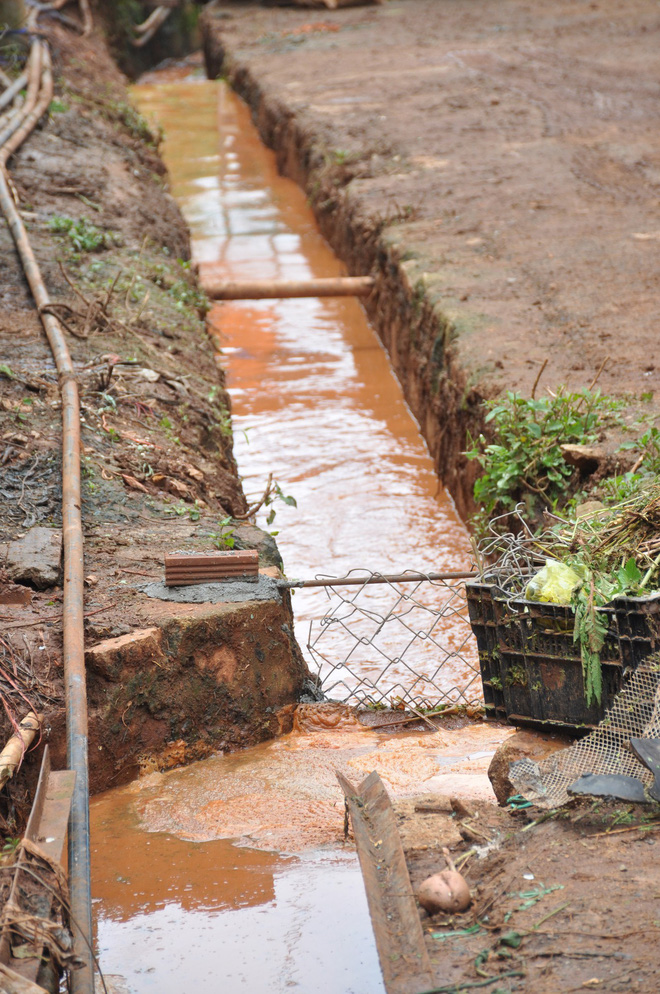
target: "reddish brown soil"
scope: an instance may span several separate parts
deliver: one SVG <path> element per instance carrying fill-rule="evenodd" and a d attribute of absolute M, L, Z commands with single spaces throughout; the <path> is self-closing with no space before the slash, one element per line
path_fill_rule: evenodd
<path fill-rule="evenodd" d="M 505 388 L 529 393 L 542 363 L 548 360 L 541 386 L 589 387 L 606 360 L 599 382 L 604 391 L 637 399 L 656 390 L 660 373 L 655 324 L 658 271 L 660 168 L 657 50 L 660 21 L 656 4 L 647 0 L 587 2 L 504 0 L 440 3 L 435 0 L 393 0 L 382 5 L 323 12 L 322 20 L 305 9 L 265 9 L 246 3 L 219 4 L 204 14 L 207 62 L 212 72 L 224 71 L 251 106 L 264 138 L 277 149 L 281 168 L 306 186 L 323 230 L 353 273 L 374 271 L 379 285 L 366 306 L 385 342 L 441 473 L 463 510 L 469 510 L 471 473 L 462 456 L 466 429 L 480 426 L 480 400 Z"/>
<path fill-rule="evenodd" d="M 514 815 L 488 805 L 473 803 L 468 816 L 435 815 L 439 835 L 445 834 L 455 861 L 472 847 L 484 847 L 481 857 L 471 856 L 463 871 L 473 894 L 473 906 L 464 915 L 430 917 L 422 911 L 422 923 L 438 986 L 447 991 L 503 974 L 492 988 L 503 992 L 524 991 L 542 994 L 586 990 L 656 992 L 660 981 L 657 954 L 660 902 L 657 877 L 658 810 L 622 805 L 577 806 L 535 825 L 534 819 L 548 816 L 539 811 Z M 445 866 L 440 849 L 406 852 L 413 889 L 428 875 Z M 480 932 L 444 938 L 448 934 L 469 928 L 481 922 Z M 457 827 L 466 841 L 455 844 Z"/>
<path fill-rule="evenodd" d="M 68 340 L 80 384 L 83 418 L 83 519 L 85 534 L 86 646 L 155 625 L 172 628 L 160 668 L 146 657 L 118 677 L 89 664 L 91 783 L 96 790 L 134 776 L 139 759 L 166 748 L 165 763 L 264 738 L 278 728 L 274 715 L 263 716 L 269 686 L 280 704 L 293 700 L 304 669 L 285 619 L 291 620 L 288 604 L 280 621 L 265 610 L 252 622 L 237 610 L 227 622 L 213 606 L 162 604 L 139 590 L 149 579 L 163 579 L 163 552 L 179 548 L 210 549 L 225 516 L 245 516 L 247 508 L 233 457 L 229 397 L 204 321 L 206 301 L 190 268 L 187 228 L 170 194 L 154 137 L 127 101 L 125 85 L 98 35 L 87 41 L 57 26 L 48 28 L 57 74 L 57 105 L 10 163 L 12 180 L 48 290 L 70 328 Z M 6 227 L 0 227 L 0 544 L 22 537 L 33 524 L 61 527 L 60 453 L 61 431 L 57 379 L 50 352 Z M 0 573 L 0 690 L 11 714 L 20 719 L 31 705 L 44 713 L 55 766 L 65 765 L 61 630 L 61 585 L 43 591 L 10 585 L 6 572 Z M 238 660 L 254 659 L 255 686 L 238 705 L 219 685 L 221 678 L 204 661 L 209 637 L 219 645 L 224 637 Z M 68 234 L 52 231 L 53 220 L 84 218 L 107 237 L 105 245 L 76 247 Z M 280 564 L 274 541 L 246 522 L 235 533 L 236 547 L 259 547 L 263 566 Z M 273 672 L 297 659 L 279 688 L 260 672 L 266 652 Z M 4 710 L 0 723 L 2 742 L 12 731 Z M 16 785 L 14 800 L 20 807 L 22 786 Z M 176 652 L 179 645 L 186 646 L 183 663 Z M 35 760 L 28 759 L 28 774 L 33 776 Z"/>

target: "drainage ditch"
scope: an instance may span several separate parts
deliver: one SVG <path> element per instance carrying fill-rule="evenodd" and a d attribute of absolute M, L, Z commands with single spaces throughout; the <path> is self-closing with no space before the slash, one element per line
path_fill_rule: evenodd
<path fill-rule="evenodd" d="M 378 994 L 383 990 L 357 859 L 343 833 L 344 807 L 334 770 L 355 778 L 377 767 L 395 796 L 402 800 L 422 790 L 459 790 L 467 796 L 487 796 L 486 765 L 505 732 L 456 718 L 431 737 L 419 731 L 391 735 L 363 726 L 348 706 L 328 703 L 298 707 L 290 731 L 271 742 L 164 773 L 153 770 L 130 785 L 92 800 L 93 888 L 101 963 L 107 974 L 123 976 L 129 992 L 216 991 L 220 973 L 225 989 L 332 991 Z M 355 299 L 219 302 L 209 316 L 231 392 L 235 452 L 247 494 L 272 471 L 284 495 L 294 495 L 297 506 L 279 501 L 273 521 L 265 508 L 259 523 L 276 532 L 289 575 L 342 574 L 356 567 L 393 573 L 405 568 L 464 570 L 469 564 L 469 538 L 449 497 L 438 485 L 430 457 L 382 347 Z M 277 173 L 274 155 L 262 145 L 245 107 L 224 83 L 208 82 L 186 67 L 149 75 L 134 91 L 141 110 L 165 129 L 164 151 L 174 193 L 191 227 L 194 255 L 205 283 L 233 279 L 301 279 L 342 275 L 343 267 L 322 238 L 300 188 Z M 296 590 L 294 602 L 298 640 L 305 645 L 308 627 L 326 611 L 325 590 Z M 466 619 L 452 616 L 448 624 L 460 629 Z"/>

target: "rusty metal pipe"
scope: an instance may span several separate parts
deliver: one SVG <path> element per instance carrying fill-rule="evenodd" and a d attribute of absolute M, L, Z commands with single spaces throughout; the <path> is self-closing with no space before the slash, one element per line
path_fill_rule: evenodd
<path fill-rule="evenodd" d="M 25 105 L 22 123 L 0 150 L 0 205 L 9 227 L 44 328 L 57 367 L 62 399 L 62 448 L 64 581 L 63 604 L 63 650 L 65 677 L 68 766 L 77 773 L 69 826 L 69 871 L 72 914 L 77 924 L 74 928 L 77 951 L 86 964 L 82 970 L 74 971 L 71 980 L 72 994 L 93 994 L 93 971 L 89 945 L 92 939 L 90 872 L 88 761 L 87 750 L 88 725 L 84 651 L 84 619 L 83 610 L 84 580 L 80 469 L 80 403 L 74 368 L 62 328 L 54 316 L 44 311 L 50 300 L 24 226 L 11 197 L 6 166 L 8 159 L 33 129 L 52 100 L 53 86 L 50 55 L 47 47 L 37 40 L 32 47 L 29 75 L 30 93 Z M 35 90 L 34 78 L 41 87 Z"/>
<path fill-rule="evenodd" d="M 474 571 L 470 572 L 425 573 L 423 572 L 409 571 L 404 573 L 384 575 L 377 574 L 370 577 L 355 577 L 347 576 L 339 578 L 328 578 L 304 580 L 295 580 L 283 579 L 277 581 L 277 586 L 288 589 L 293 588 L 297 589 L 304 588 L 379 584 L 393 583 L 419 582 L 424 580 L 443 581 L 449 581 L 475 578 L 478 574 Z"/>

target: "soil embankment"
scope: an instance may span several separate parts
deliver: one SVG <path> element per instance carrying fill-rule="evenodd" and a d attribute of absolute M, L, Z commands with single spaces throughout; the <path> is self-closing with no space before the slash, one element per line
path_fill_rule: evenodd
<path fill-rule="evenodd" d="M 56 313 L 64 322 L 81 390 L 83 421 L 83 516 L 85 532 L 86 615 L 91 783 L 95 790 L 126 782 L 140 764 L 168 765 L 221 748 L 262 740 L 277 731 L 276 709 L 296 699 L 307 672 L 292 634 L 291 606 L 272 581 L 282 563 L 272 538 L 251 525 L 232 450 L 230 407 L 223 374 L 205 329 L 206 301 L 189 262 L 188 232 L 169 193 L 155 137 L 128 101 L 124 81 L 110 59 L 99 32 L 87 40 L 53 24 L 47 28 L 57 70 L 56 95 L 47 118 L 10 163 L 16 195 Z M 65 765 L 61 641 L 61 435 L 59 394 L 53 361 L 6 226 L 0 229 L 0 458 L 2 462 L 0 559 L 0 677 L 5 698 L 19 718 L 31 704 L 44 715 L 55 767 Z M 177 549 L 208 550 L 222 544 L 223 520 L 235 518 L 235 548 L 258 548 L 263 572 L 255 597 L 235 603 L 197 603 L 199 588 L 173 603 L 162 586 L 163 553 Z M 11 734 L 7 719 L 0 734 Z"/>
<path fill-rule="evenodd" d="M 467 432 L 482 428 L 482 400 L 507 388 L 529 394 L 546 359 L 542 386 L 588 387 L 608 359 L 598 381 L 602 391 L 648 402 L 659 377 L 653 312 L 658 285 L 658 88 L 654 73 L 658 25 L 656 6 L 644 0 L 622 6 L 611 0 L 599 4 L 498 2 L 441 4 L 431 0 L 396 0 L 383 5 L 323 12 L 323 18 L 301 9 L 265 9 L 253 4 L 213 4 L 201 18 L 209 75 L 225 75 L 249 104 L 264 140 L 276 150 L 280 168 L 305 186 L 323 232 L 352 274 L 375 274 L 377 287 L 365 306 L 384 342 L 442 477 L 463 515 L 470 511 L 474 469 L 463 456 Z"/>

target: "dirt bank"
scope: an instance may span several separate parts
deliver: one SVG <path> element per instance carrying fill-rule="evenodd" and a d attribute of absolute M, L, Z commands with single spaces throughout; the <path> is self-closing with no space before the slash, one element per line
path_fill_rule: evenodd
<path fill-rule="evenodd" d="M 417 802 L 417 808 L 435 808 L 436 814 L 416 814 L 416 819 L 432 824 L 436 840 L 432 846 L 412 845 L 403 838 L 413 888 L 445 865 L 441 847 L 447 844 L 455 861 L 467 856 L 462 868 L 473 895 L 473 905 L 465 914 L 430 916 L 421 910 L 423 930 L 435 980 L 441 991 L 489 985 L 502 991 L 533 991 L 538 994 L 585 990 L 655 992 L 658 985 L 658 964 L 649 935 L 657 934 L 658 895 L 654 882 L 658 833 L 657 808 L 592 801 L 553 813 L 534 811 L 511 813 L 484 803 L 469 801 L 456 815 L 438 796 Z M 411 835 L 411 818 L 406 818 L 407 833 Z"/>
<path fill-rule="evenodd" d="M 375 273 L 378 287 L 365 306 L 386 345 L 442 478 L 464 514 L 470 510 L 473 469 L 462 456 L 467 432 L 481 426 L 480 401 L 508 387 L 529 394 L 541 364 L 547 360 L 544 386 L 589 387 L 605 358 L 610 358 L 598 382 L 605 392 L 629 396 L 631 405 L 654 391 L 659 377 L 653 312 L 658 285 L 658 85 L 653 74 L 658 28 L 657 8 L 647 0 L 618 4 L 498 2 L 439 4 L 433 0 L 394 0 L 385 5 L 314 13 L 242 3 L 214 4 L 204 12 L 202 23 L 209 74 L 225 74 L 248 102 L 265 141 L 277 150 L 280 168 L 305 186 L 323 231 L 352 274 Z"/>
<path fill-rule="evenodd" d="M 139 762 L 165 765 L 218 748 L 258 741 L 277 731 L 276 708 L 295 700 L 307 672 L 293 637 L 290 604 L 270 580 L 281 563 L 273 538 L 251 525 L 233 454 L 229 397 L 204 321 L 207 304 L 189 264 L 188 230 L 170 194 L 155 137 L 127 100 L 125 86 L 98 33 L 86 40 L 52 24 L 47 29 L 57 71 L 56 95 L 48 117 L 10 163 L 16 195 L 55 308 L 65 323 L 82 394 L 85 557 L 91 783 L 94 790 L 114 785 L 134 776 Z M 65 766 L 61 655 L 61 521 L 59 396 L 53 362 L 6 227 L 0 228 L 0 458 L 1 462 L 0 585 L 0 681 L 11 712 L 22 716 L 29 702 L 43 712 L 56 766 Z M 159 587 L 165 550 L 219 548 L 233 516 L 235 548 L 258 548 L 268 595 L 238 603 L 171 603 Z M 2 716 L 0 738 L 9 735 L 9 718 Z"/>

